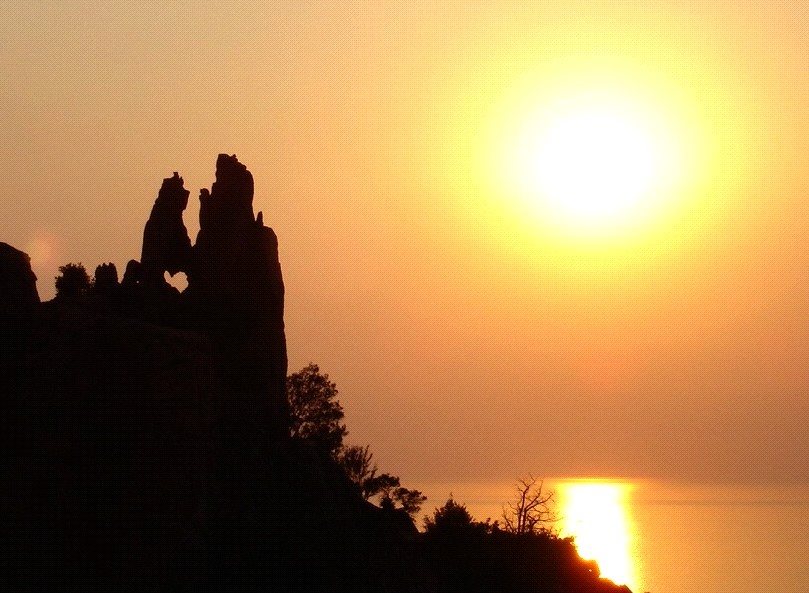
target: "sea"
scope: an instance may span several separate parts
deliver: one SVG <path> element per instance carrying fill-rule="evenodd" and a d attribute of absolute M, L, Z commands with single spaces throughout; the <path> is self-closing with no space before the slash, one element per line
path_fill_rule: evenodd
<path fill-rule="evenodd" d="M 562 536 L 574 536 L 581 556 L 598 560 L 603 577 L 629 586 L 633 593 L 809 593 L 809 485 L 694 484 L 646 480 L 605 480 L 553 478 L 543 480 L 544 491 L 553 491 L 557 521 L 551 526 Z M 513 498 L 515 483 L 430 484 L 419 489 L 428 497 L 422 512 L 430 514 L 450 497 L 464 505 L 477 520 L 499 519 L 507 502 Z"/>

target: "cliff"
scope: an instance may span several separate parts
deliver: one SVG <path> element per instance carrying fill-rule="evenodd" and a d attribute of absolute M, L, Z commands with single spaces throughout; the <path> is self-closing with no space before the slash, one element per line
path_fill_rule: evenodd
<path fill-rule="evenodd" d="M 31 269 L 29 256 L 5 243 L 0 242 L 0 294 L 2 298 L 0 302 L 0 313 L 15 313 L 24 312 L 32 309 L 40 302 L 36 286 L 36 277 Z"/>
<path fill-rule="evenodd" d="M 372 591 L 376 593 L 483 591 L 497 583 L 499 590 L 609 592 L 622 591 L 596 579 L 588 566 L 566 557 L 544 568 L 542 583 L 530 577 L 541 551 L 500 533 L 465 559 L 447 547 L 426 543 L 405 513 L 368 504 L 336 463 L 318 447 L 290 439 L 285 383 L 287 363 L 283 316 L 284 290 L 276 235 L 252 209 L 254 177 L 234 156 L 218 155 L 214 187 L 201 191 L 200 233 L 192 246 L 182 219 L 189 193 L 178 173 L 164 180 L 144 230 L 141 261 L 131 260 L 120 284 L 113 264 L 99 265 L 93 287 L 40 304 L 27 255 L 0 243 L 0 516 L 0 587 L 4 590 L 149 590 Z M 166 283 L 164 276 L 185 271 L 189 285 L 182 294 Z"/>
<path fill-rule="evenodd" d="M 141 261 L 132 260 L 120 285 L 113 265 L 99 266 L 96 285 L 85 294 L 40 304 L 27 255 L 4 244 L 0 247 L 0 441 L 4 453 L 0 476 L 0 532 L 3 555 L 0 585 L 36 589 L 56 586 L 149 588 L 192 583 L 239 583 L 241 587 L 283 579 L 285 590 L 306 590 L 321 577 L 302 559 L 319 554 L 340 534 L 344 556 L 381 529 L 376 509 L 361 499 L 334 462 L 306 444 L 289 441 L 285 382 L 287 364 L 283 317 L 284 290 L 275 234 L 252 212 L 253 182 L 249 171 L 233 156 L 219 155 L 213 191 L 202 190 L 201 231 L 193 246 L 181 218 L 189 196 L 178 173 L 164 180 L 144 230 Z M 332 560 L 319 568 L 335 582 L 357 582 Z M 181 294 L 164 282 L 164 273 L 187 273 L 190 286 Z"/>

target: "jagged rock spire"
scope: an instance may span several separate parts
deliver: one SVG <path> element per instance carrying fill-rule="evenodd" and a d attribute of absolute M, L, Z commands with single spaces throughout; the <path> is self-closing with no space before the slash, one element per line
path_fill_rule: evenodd
<path fill-rule="evenodd" d="M 175 171 L 172 177 L 164 179 L 151 213 L 144 230 L 141 260 L 141 279 L 147 285 L 164 285 L 164 274 L 167 270 L 173 277 L 179 271 L 187 272 L 191 259 L 191 245 L 187 230 L 183 222 L 182 214 L 187 205 L 190 192 L 184 188 L 183 180 Z"/>

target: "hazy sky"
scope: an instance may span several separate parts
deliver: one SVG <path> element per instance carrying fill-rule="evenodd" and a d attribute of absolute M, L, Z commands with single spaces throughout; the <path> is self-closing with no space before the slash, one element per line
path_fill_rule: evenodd
<path fill-rule="evenodd" d="M 140 255 L 142 230 L 163 178 L 178 170 L 193 195 L 184 220 L 193 238 L 198 230 L 198 190 L 211 185 L 218 152 L 236 153 L 256 176 L 255 208 L 279 236 L 287 294 L 286 321 L 291 371 L 315 361 L 338 385 L 353 443 L 370 443 L 380 464 L 412 487 L 425 482 L 512 479 L 519 475 L 651 477 L 745 481 L 808 481 L 809 233 L 809 14 L 804 0 L 582 1 L 254 1 L 4 1 L 0 10 L 0 239 L 30 253 L 42 299 L 51 298 L 57 267 L 68 262 L 124 264 Z M 669 176 L 658 180 L 663 206 L 619 232 L 587 233 L 566 228 L 531 201 L 531 174 L 520 153 L 554 107 L 581 100 L 621 104 L 651 131 Z M 581 178 L 595 176 L 583 161 Z"/>

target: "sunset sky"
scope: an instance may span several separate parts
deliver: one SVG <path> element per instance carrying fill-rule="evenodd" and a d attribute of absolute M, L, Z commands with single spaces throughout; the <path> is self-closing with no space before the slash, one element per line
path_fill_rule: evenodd
<path fill-rule="evenodd" d="M 352 443 L 371 445 L 379 464 L 416 489 L 423 482 L 510 480 L 521 475 L 652 478 L 741 482 L 805 482 L 809 480 L 809 244 L 809 5 L 804 0 L 512 1 L 305 2 L 288 0 L 55 2 L 4 1 L 0 6 L 0 239 L 30 254 L 42 300 L 51 298 L 58 265 L 80 261 L 89 269 L 111 260 L 121 273 L 129 259 L 140 257 L 142 231 L 162 180 L 178 170 L 192 194 L 184 223 L 196 237 L 199 188 L 211 187 L 217 153 L 237 154 L 256 179 L 255 209 L 278 234 L 287 293 L 286 320 L 291 372 L 313 361 L 338 384 Z M 569 210 L 570 203 L 594 194 L 605 199 Z M 632 194 L 633 200 L 614 208 L 605 200 Z"/>

